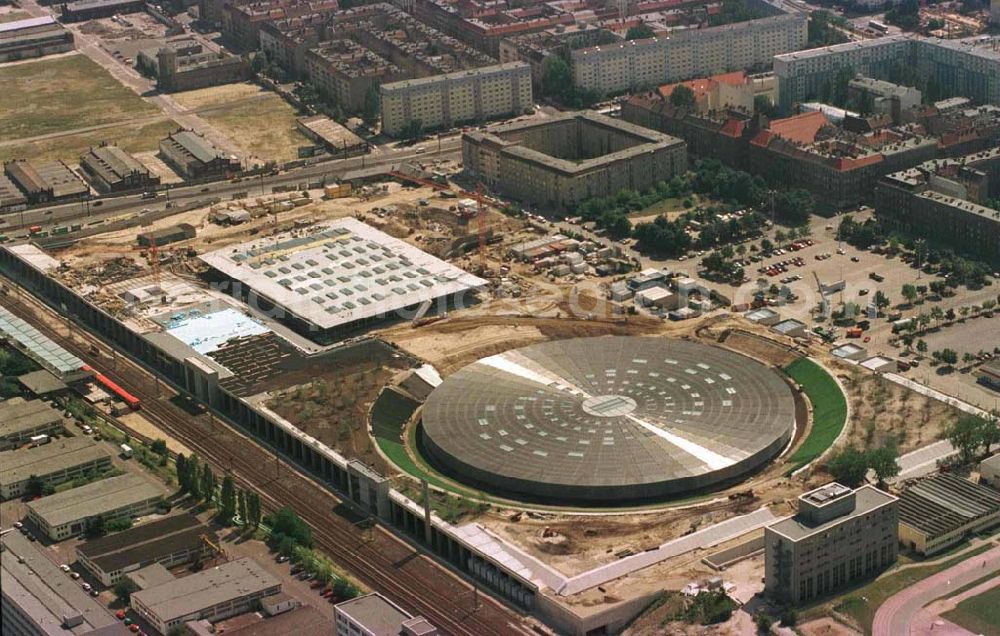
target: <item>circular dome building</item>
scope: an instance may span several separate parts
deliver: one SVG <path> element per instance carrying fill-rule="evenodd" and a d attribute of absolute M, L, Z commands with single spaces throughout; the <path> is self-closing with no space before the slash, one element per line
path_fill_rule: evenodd
<path fill-rule="evenodd" d="M 508 497 L 563 504 L 613 505 L 674 496 L 732 481 L 754 470 L 778 454 L 790 440 L 795 426 L 795 402 L 790 386 L 768 367 L 738 354 L 702 344 L 664 338 L 608 336 L 549 342 L 489 356 L 461 369 L 436 388 L 425 403 L 422 415 L 422 443 L 429 460 L 449 476 L 475 487 Z"/>

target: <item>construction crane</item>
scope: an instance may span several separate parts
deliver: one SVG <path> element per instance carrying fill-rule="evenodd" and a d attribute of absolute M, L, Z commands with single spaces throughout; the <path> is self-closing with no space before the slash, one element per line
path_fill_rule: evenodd
<path fill-rule="evenodd" d="M 207 534 L 201 534 L 199 538 L 204 545 L 206 545 L 213 554 L 211 560 L 216 563 L 220 558 L 222 562 L 227 562 L 229 559 L 228 555 L 224 548 L 219 544 L 211 539 Z"/>

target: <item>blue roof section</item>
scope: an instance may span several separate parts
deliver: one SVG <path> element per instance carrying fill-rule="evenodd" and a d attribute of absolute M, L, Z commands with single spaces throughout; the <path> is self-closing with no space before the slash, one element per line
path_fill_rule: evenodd
<path fill-rule="evenodd" d="M 61 347 L 23 320 L 17 317 L 4 308 L 0 307 L 0 332 L 4 337 L 17 343 L 20 349 L 45 368 L 62 378 L 78 371 L 84 366 L 84 362 Z"/>

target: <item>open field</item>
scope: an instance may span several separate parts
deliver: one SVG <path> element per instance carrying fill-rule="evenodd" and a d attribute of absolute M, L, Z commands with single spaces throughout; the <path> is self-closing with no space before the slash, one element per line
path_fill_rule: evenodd
<path fill-rule="evenodd" d="M 985 636 L 1000 636 L 1000 585 L 971 598 L 961 601 L 955 609 L 943 615 L 947 619 L 973 632 Z"/>
<path fill-rule="evenodd" d="M 0 68 L 0 84 L 4 89 L 0 94 L 0 110 L 4 115 L 0 120 L 0 141 L 8 141 L 116 122 L 125 122 L 142 117 L 156 115 L 158 110 L 118 82 L 94 62 L 82 55 L 74 55 Z"/>
<path fill-rule="evenodd" d="M 31 17 L 29 13 L 18 10 L 13 7 L 5 7 L 0 10 L 0 24 L 12 22 L 27 19 Z"/>
<path fill-rule="evenodd" d="M 281 162 L 297 158 L 297 147 L 312 144 L 295 126 L 296 113 L 293 107 L 276 94 L 264 91 L 254 84 L 244 83 L 196 90 L 174 95 L 174 99 L 183 106 L 199 112 L 200 116 L 246 151 L 261 161 L 275 160 Z"/>
<path fill-rule="evenodd" d="M 808 437 L 793 455 L 789 458 L 790 470 L 803 466 L 817 457 L 830 447 L 843 429 L 847 414 L 847 405 L 845 397 L 833 378 L 822 368 L 814 362 L 802 357 L 785 368 L 786 373 L 801 385 L 813 406 L 813 422 Z"/>
<path fill-rule="evenodd" d="M 89 132 L 55 137 L 23 144 L 0 146 L 0 162 L 27 157 L 41 161 L 62 159 L 71 165 L 77 163 L 80 154 L 89 147 L 98 145 L 104 141 L 113 142 L 125 150 L 133 153 L 155 151 L 158 147 L 158 141 L 178 128 L 178 124 L 172 120 L 163 119 L 141 124 L 124 124 Z"/>

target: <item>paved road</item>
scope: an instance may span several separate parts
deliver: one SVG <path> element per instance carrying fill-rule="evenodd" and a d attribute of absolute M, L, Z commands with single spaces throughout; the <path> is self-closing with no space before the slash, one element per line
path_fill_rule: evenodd
<path fill-rule="evenodd" d="M 988 575 L 1000 573 L 1000 547 L 996 547 L 982 554 L 968 558 L 960 563 L 937 574 L 926 578 L 893 596 L 880 606 L 875 616 L 872 632 L 873 636 L 914 636 L 916 632 L 911 630 L 912 624 L 922 607 L 941 597 L 948 595 L 950 591 L 960 588 Z"/>

